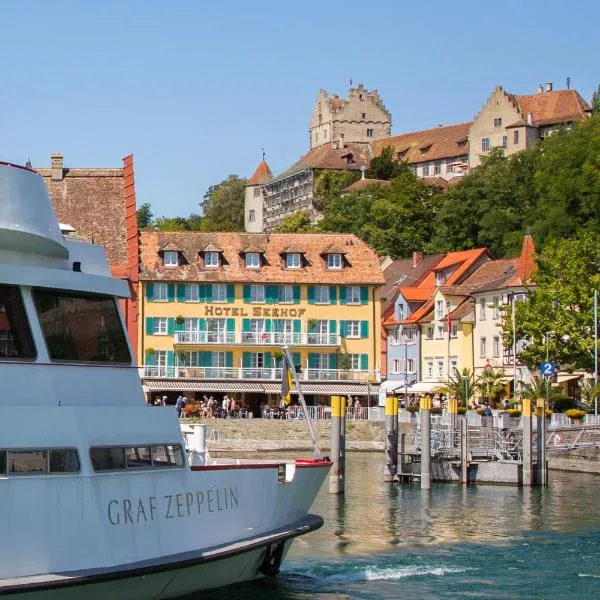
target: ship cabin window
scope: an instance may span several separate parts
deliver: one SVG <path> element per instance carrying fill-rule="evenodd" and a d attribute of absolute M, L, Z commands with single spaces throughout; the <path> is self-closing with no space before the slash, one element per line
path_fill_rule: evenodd
<path fill-rule="evenodd" d="M 136 470 L 157 468 L 180 467 L 184 466 L 183 453 L 180 445 L 150 445 L 148 446 L 118 447 L 94 447 L 90 449 L 90 455 L 94 471 Z"/>
<path fill-rule="evenodd" d="M 36 354 L 20 293 L 18 288 L 14 286 L 0 285 L 0 359 L 35 359 Z"/>
<path fill-rule="evenodd" d="M 80 472 L 80 463 L 77 450 L 72 448 L 48 448 L 39 449 L 14 449 L 0 450 L 0 475 L 45 474 L 76 473 Z"/>
<path fill-rule="evenodd" d="M 42 330 L 51 360 L 62 361 L 93 362 L 130 364 L 131 358 L 127 342 L 114 298 L 106 296 L 33 288 L 33 296 Z"/>

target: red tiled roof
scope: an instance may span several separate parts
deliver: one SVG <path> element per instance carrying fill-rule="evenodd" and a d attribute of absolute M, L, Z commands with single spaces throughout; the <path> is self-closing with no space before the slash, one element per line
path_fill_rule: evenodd
<path fill-rule="evenodd" d="M 391 181 L 378 179 L 362 178 L 342 190 L 343 192 L 347 192 L 358 191 L 372 185 L 387 186 L 391 185 Z"/>
<path fill-rule="evenodd" d="M 395 155 L 399 156 L 410 164 L 446 158 L 452 158 L 469 155 L 468 135 L 471 122 L 454 125 L 437 127 L 432 129 L 408 133 L 371 141 L 372 156 L 379 156 L 386 147 L 391 147 Z"/>
<path fill-rule="evenodd" d="M 219 232 L 215 233 L 193 232 L 165 232 L 146 229 L 140 232 L 141 280 L 220 282 L 297 283 L 364 284 L 382 285 L 385 281 L 379 265 L 378 257 L 372 248 L 352 234 L 258 234 Z M 164 267 L 158 251 L 171 241 L 181 248 L 186 263 L 176 268 Z M 326 247 L 343 248 L 349 266 L 338 270 L 328 269 L 325 258 L 321 254 Z M 282 255 L 291 244 L 305 250 L 305 266 L 299 269 L 286 269 Z M 210 244 L 222 249 L 223 260 L 221 268 L 205 268 L 198 255 Z M 250 250 L 263 252 L 264 263 L 260 269 L 246 269 L 242 253 Z"/>
<path fill-rule="evenodd" d="M 533 239 L 531 235 L 525 235 L 524 237 L 521 254 L 519 259 L 518 270 L 518 276 L 523 282 L 527 281 L 533 272 L 538 268 L 535 259 L 535 247 Z"/>
<path fill-rule="evenodd" d="M 246 183 L 247 186 L 251 186 L 255 185 L 262 184 L 269 180 L 273 177 L 272 173 L 268 165 L 264 159 L 263 159 L 251 177 Z"/>
<path fill-rule="evenodd" d="M 486 256 L 489 258 L 489 252 L 484 248 L 470 250 L 451 252 L 446 255 L 436 266 L 434 271 L 437 271 L 457 265 L 459 266 L 453 271 L 445 282 L 446 285 L 452 285 L 461 281 L 461 279 L 474 265 L 479 259 Z M 435 286 L 435 273 L 430 272 L 423 284 L 431 287 Z"/>
<path fill-rule="evenodd" d="M 576 90 L 559 90 L 550 92 L 542 92 L 530 95 L 518 95 L 514 97 L 525 120 L 530 112 L 534 125 L 538 126 L 572 122 L 587 118 L 591 113 L 591 107 L 579 94 Z"/>

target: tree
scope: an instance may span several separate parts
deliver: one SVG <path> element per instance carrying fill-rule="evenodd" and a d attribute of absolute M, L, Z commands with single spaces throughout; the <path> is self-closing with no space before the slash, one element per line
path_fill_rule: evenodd
<path fill-rule="evenodd" d="M 477 379 L 475 383 L 475 387 L 482 395 L 485 401 L 487 401 L 493 404 L 498 401 L 505 391 L 504 374 L 500 369 L 489 368 L 484 370 L 483 373 Z"/>
<path fill-rule="evenodd" d="M 149 203 L 143 203 L 137 211 L 137 218 L 138 228 L 143 228 L 150 227 L 152 223 L 153 216 L 154 216 Z"/>
<path fill-rule="evenodd" d="M 371 160 L 369 168 L 366 172 L 366 177 L 374 179 L 387 180 L 391 180 L 399 175 L 403 167 L 403 163 L 400 161 L 394 158 L 393 148 L 389 146 L 384 148 L 379 156 L 375 157 Z"/>
<path fill-rule="evenodd" d="M 600 248 L 596 235 L 588 231 L 584 231 L 573 239 L 552 240 L 538 259 L 538 269 L 532 276 L 535 288 L 530 291 L 525 301 L 516 303 L 516 334 L 518 340 L 526 340 L 525 345 L 518 354 L 519 360 L 533 370 L 548 357 L 559 364 L 562 370 L 570 371 L 582 369 L 592 371 L 594 366 L 594 348 L 593 297 L 594 289 L 600 289 Z M 511 308 L 509 304 L 503 312 L 503 338 L 506 346 L 512 346 Z"/>
<path fill-rule="evenodd" d="M 600 115 L 600 84 L 597 89 L 593 92 L 592 99 L 592 114 L 595 115 Z"/>
<path fill-rule="evenodd" d="M 476 385 L 474 374 L 468 369 L 464 368 L 462 373 L 457 369 L 455 369 L 453 374 L 449 376 L 448 380 L 442 390 L 442 393 L 448 394 L 458 400 L 458 405 L 466 408 L 468 405 L 468 401 L 475 395 Z"/>
<path fill-rule="evenodd" d="M 328 169 L 318 171 L 315 175 L 313 203 L 318 210 L 322 210 L 328 203 L 347 187 L 358 180 L 360 175 L 357 171 Z"/>
<path fill-rule="evenodd" d="M 275 231 L 279 233 L 304 233 L 316 230 L 311 223 L 310 213 L 306 210 L 300 210 L 285 217 Z"/>
<path fill-rule="evenodd" d="M 204 217 L 201 225 L 202 231 L 244 231 L 244 199 L 246 180 L 235 175 L 231 175 L 220 183 L 210 187 L 200 205 Z"/>

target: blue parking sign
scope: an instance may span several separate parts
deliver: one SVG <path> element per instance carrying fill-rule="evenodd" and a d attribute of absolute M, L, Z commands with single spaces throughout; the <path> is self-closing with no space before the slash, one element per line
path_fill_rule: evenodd
<path fill-rule="evenodd" d="M 550 377 L 556 373 L 556 363 L 553 361 L 547 361 L 540 363 L 540 371 L 543 377 L 544 376 Z"/>

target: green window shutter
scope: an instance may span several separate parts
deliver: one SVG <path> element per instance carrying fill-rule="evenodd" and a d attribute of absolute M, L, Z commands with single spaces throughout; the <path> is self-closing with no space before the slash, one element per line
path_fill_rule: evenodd
<path fill-rule="evenodd" d="M 369 291 L 367 286 L 361 286 L 360 290 L 361 304 L 364 305 L 368 304 L 368 293 Z"/>
<path fill-rule="evenodd" d="M 312 369 L 316 368 L 316 362 L 317 358 L 316 354 L 312 353 L 308 353 L 308 369 Z"/>
<path fill-rule="evenodd" d="M 329 330 L 330 334 L 335 334 L 338 332 L 336 331 L 337 325 L 337 321 L 335 320 L 330 320 L 329 323 Z"/>
<path fill-rule="evenodd" d="M 206 287 L 206 301 L 207 303 L 211 303 L 212 301 L 212 292 L 213 288 L 212 284 L 207 284 Z"/>
<path fill-rule="evenodd" d="M 333 353 L 328 355 L 328 365 L 329 369 L 334 370 L 338 369 L 337 368 L 337 354 Z"/>
<path fill-rule="evenodd" d="M 346 287 L 344 286 L 340 286 L 339 291 L 340 304 L 346 304 Z"/>
<path fill-rule="evenodd" d="M 271 319 L 266 319 L 265 322 L 265 332 L 270 333 L 272 328 L 272 324 Z"/>
<path fill-rule="evenodd" d="M 177 287 L 177 301 L 180 302 L 184 302 L 185 296 L 185 285 L 183 284 L 178 284 Z"/>
<path fill-rule="evenodd" d="M 175 285 L 173 284 L 168 284 L 167 288 L 168 292 L 168 301 L 172 303 L 175 299 Z"/>
<path fill-rule="evenodd" d="M 265 291 L 265 296 L 266 303 L 272 304 L 278 302 L 278 297 L 279 289 L 277 285 L 267 285 Z"/>
<path fill-rule="evenodd" d="M 301 333 L 301 327 L 302 323 L 300 319 L 295 319 L 293 322 L 293 333 Z"/>
<path fill-rule="evenodd" d="M 245 332 L 249 332 L 249 319 L 246 318 L 242 320 L 242 331 Z"/>
<path fill-rule="evenodd" d="M 172 351 L 167 351 L 167 366 L 171 367 L 174 366 L 174 352 Z"/>
<path fill-rule="evenodd" d="M 336 304 L 337 302 L 337 287 L 335 286 L 330 286 L 330 303 L 332 304 Z"/>
<path fill-rule="evenodd" d="M 301 287 L 299 286 L 293 286 L 293 299 L 295 304 L 299 304 L 301 299 Z"/>
<path fill-rule="evenodd" d="M 227 285 L 227 302 L 232 304 L 235 300 L 235 285 L 231 284 L 232 285 Z"/>
<path fill-rule="evenodd" d="M 204 284 L 200 284 L 198 294 L 199 298 L 199 302 L 205 302 L 206 300 L 206 287 L 208 287 Z"/>
<path fill-rule="evenodd" d="M 208 353 L 204 351 L 200 351 L 199 353 L 198 351 L 198 365 L 201 367 L 211 366 L 207 363 L 207 359 L 206 355 L 210 353 Z"/>
<path fill-rule="evenodd" d="M 301 354 L 298 352 L 293 352 L 292 355 L 293 364 L 296 365 L 300 366 L 301 364 Z"/>
<path fill-rule="evenodd" d="M 308 286 L 308 293 L 307 291 L 308 297 L 308 304 L 314 304 L 315 302 L 315 297 L 314 299 L 315 293 L 314 286 Z"/>
<path fill-rule="evenodd" d="M 340 335 L 342 338 L 346 337 L 346 321 L 344 320 L 340 320 Z"/>
<path fill-rule="evenodd" d="M 170 317 L 167 320 L 167 334 L 169 335 L 173 335 L 174 331 L 174 318 Z"/>
<path fill-rule="evenodd" d="M 228 350 L 225 354 L 225 365 L 228 369 L 229 368 L 233 367 L 233 352 Z"/>
<path fill-rule="evenodd" d="M 174 330 L 175 332 L 179 332 L 184 330 L 184 322 L 177 323 L 179 322 L 175 321 L 174 324 Z"/>
<path fill-rule="evenodd" d="M 199 319 L 199 331 L 205 331 L 207 330 L 207 326 L 206 319 Z"/>
<path fill-rule="evenodd" d="M 235 331 L 235 319 L 233 318 L 227 318 L 226 323 L 226 332 L 231 333 Z"/>
<path fill-rule="evenodd" d="M 361 354 L 360 361 L 360 366 L 361 370 L 368 370 L 368 354 Z"/>
<path fill-rule="evenodd" d="M 153 317 L 147 317 L 146 320 L 146 334 L 149 335 L 153 335 L 154 329 L 154 325 L 153 321 L 154 321 Z"/>
<path fill-rule="evenodd" d="M 369 336 L 369 323 L 367 320 L 363 320 L 360 324 L 360 332 L 361 338 L 368 338 Z"/>
<path fill-rule="evenodd" d="M 154 284 L 152 283 L 147 283 L 146 286 L 146 297 L 147 301 L 153 301 L 154 297 Z"/>
<path fill-rule="evenodd" d="M 244 284 L 243 289 L 243 300 L 245 303 L 249 303 L 251 299 L 251 294 L 250 290 L 251 288 L 249 284 Z"/>
<path fill-rule="evenodd" d="M 242 364 L 243 368 L 249 368 L 251 363 L 251 353 L 249 352 L 243 352 L 242 359 Z"/>
<path fill-rule="evenodd" d="M 271 352 L 265 352 L 264 355 L 264 362 L 265 368 L 269 369 L 270 368 L 272 367 L 272 357 Z"/>

